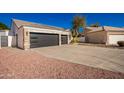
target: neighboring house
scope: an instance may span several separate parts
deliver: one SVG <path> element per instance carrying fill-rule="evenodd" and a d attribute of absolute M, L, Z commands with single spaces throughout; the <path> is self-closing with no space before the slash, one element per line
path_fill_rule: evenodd
<path fill-rule="evenodd" d="M 69 44 L 70 40 L 71 34 L 69 30 L 66 30 L 62 28 L 51 26 L 39 24 L 25 21 L 13 19 L 12 21 L 12 25 L 10 33 L 11 36 L 13 36 L 13 40 L 12 45 L 26 50 L 26 49 L 38 47 L 49 46 L 60 45 L 65 44 Z"/>
<path fill-rule="evenodd" d="M 9 30 L 0 30 L 0 48 L 3 47 L 11 47 L 12 38 L 13 37 L 9 36 Z"/>
<path fill-rule="evenodd" d="M 124 28 L 112 27 L 108 26 L 104 26 L 102 27 L 86 27 L 85 30 L 85 41 L 89 43 L 102 43 L 108 45 L 117 45 L 117 41 L 124 41 Z"/>

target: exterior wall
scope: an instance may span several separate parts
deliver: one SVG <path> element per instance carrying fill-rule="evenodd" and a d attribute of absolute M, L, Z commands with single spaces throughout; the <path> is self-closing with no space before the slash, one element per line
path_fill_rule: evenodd
<path fill-rule="evenodd" d="M 18 41 L 18 43 L 17 41 L 18 45 L 17 43 L 18 47 L 23 49 L 24 48 L 23 41 L 23 27 L 21 27 L 18 31 L 17 37 L 16 37 Z"/>
<path fill-rule="evenodd" d="M 85 37 L 79 37 L 79 42 L 81 43 L 85 42 Z"/>
<path fill-rule="evenodd" d="M 14 47 L 16 46 L 16 36 L 12 36 L 11 46 Z"/>
<path fill-rule="evenodd" d="M 97 32 L 92 32 L 86 33 L 85 38 L 86 42 L 93 43 L 106 43 L 107 39 L 107 35 L 106 31 L 95 31 Z"/>
<path fill-rule="evenodd" d="M 29 29 L 24 27 L 23 34 L 23 46 L 24 44 L 23 49 L 26 50 L 30 48 L 30 33 Z"/>
<path fill-rule="evenodd" d="M 85 28 L 84 30 L 85 42 L 89 43 L 87 42 L 89 42 L 88 39 L 88 35 L 87 35 L 90 30 L 89 30 Z"/>
<path fill-rule="evenodd" d="M 8 36 L 8 47 L 11 47 L 12 45 L 12 40 L 13 36 Z"/>
<path fill-rule="evenodd" d="M 15 43 L 17 43 L 16 39 L 17 39 L 16 35 L 17 35 L 19 29 L 14 22 L 12 22 L 11 31 L 10 29 L 9 35 L 12 36 L 13 36 L 12 39 L 12 46 L 14 47 L 18 45 Z"/>
<path fill-rule="evenodd" d="M 123 31 L 96 31 L 96 32 L 91 31 L 93 32 L 85 31 L 85 40 L 86 40 L 86 42 L 89 42 L 89 43 L 105 43 L 106 45 L 111 45 L 111 43 L 109 39 L 110 39 L 110 35 L 116 35 L 117 37 L 116 39 L 112 39 L 118 41 L 123 39 L 121 37 L 120 38 L 117 35 L 120 35 L 121 36 L 124 35 L 124 32 Z M 114 44 L 117 45 L 117 43 Z M 121 38 L 121 39 L 120 39 Z M 113 45 L 113 44 L 112 45 Z"/>
<path fill-rule="evenodd" d="M 61 46 L 61 34 L 59 34 L 59 46 Z"/>
<path fill-rule="evenodd" d="M 57 34 L 68 35 L 72 34 L 68 31 L 63 31 L 57 30 L 45 29 L 38 28 L 30 27 L 23 27 L 27 29 L 28 29 L 29 32 L 44 33 Z"/>
<path fill-rule="evenodd" d="M 0 30 L 0 36 L 8 36 L 9 34 L 9 30 Z"/>
<path fill-rule="evenodd" d="M 17 33 L 19 28 L 18 28 L 14 22 L 12 22 L 11 30 L 10 31 L 9 35 L 11 36 L 15 36 Z"/>
<path fill-rule="evenodd" d="M 71 34 L 69 35 L 68 36 L 68 44 L 71 42 L 72 38 Z"/>

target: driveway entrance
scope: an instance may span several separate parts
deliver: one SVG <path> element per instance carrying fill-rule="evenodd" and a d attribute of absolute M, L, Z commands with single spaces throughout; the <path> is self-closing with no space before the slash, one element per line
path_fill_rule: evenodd
<path fill-rule="evenodd" d="M 124 50 L 122 49 L 114 49 L 98 47 L 91 46 L 75 45 L 64 45 L 60 46 L 57 46 L 47 47 L 31 49 L 32 51 L 36 51 L 36 52 L 48 57 L 64 60 L 74 63 L 82 64 L 85 65 L 93 67 L 100 68 L 112 71 L 119 72 L 123 72 L 124 74 Z"/>

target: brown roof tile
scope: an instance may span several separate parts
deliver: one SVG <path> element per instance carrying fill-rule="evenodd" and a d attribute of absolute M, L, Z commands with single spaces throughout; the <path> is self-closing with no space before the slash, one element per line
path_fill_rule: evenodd
<path fill-rule="evenodd" d="M 25 21 L 21 20 L 13 19 L 13 21 L 18 27 L 25 26 L 33 27 L 38 28 L 49 29 L 56 30 L 60 30 L 65 31 L 65 29 L 63 28 L 51 26 L 41 24 L 30 22 Z"/>
<path fill-rule="evenodd" d="M 103 30 L 107 31 L 124 31 L 124 28 L 114 27 L 108 26 L 104 26 L 102 27 L 86 27 L 86 29 L 93 31 L 99 31 Z M 104 28 L 105 29 L 103 29 L 103 28 Z"/>

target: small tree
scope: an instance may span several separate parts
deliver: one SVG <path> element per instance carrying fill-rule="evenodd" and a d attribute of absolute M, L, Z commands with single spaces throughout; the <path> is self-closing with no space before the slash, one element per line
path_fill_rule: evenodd
<path fill-rule="evenodd" d="M 7 25 L 1 22 L 0 23 L 0 30 L 8 30 L 9 29 Z"/>
<path fill-rule="evenodd" d="M 79 30 L 82 26 L 83 29 L 86 25 L 85 17 L 81 16 L 75 16 L 72 22 L 72 31 L 73 41 L 76 42 L 77 42 L 77 38 L 79 35 Z"/>

